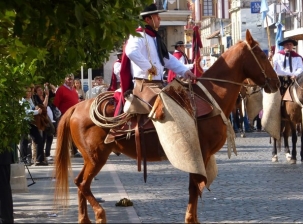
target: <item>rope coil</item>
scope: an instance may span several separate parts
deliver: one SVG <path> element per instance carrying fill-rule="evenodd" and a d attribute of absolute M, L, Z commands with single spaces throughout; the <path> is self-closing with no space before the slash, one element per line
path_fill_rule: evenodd
<path fill-rule="evenodd" d="M 94 124 L 102 128 L 114 128 L 126 123 L 132 115 L 131 114 L 123 113 L 117 116 L 113 117 L 106 117 L 105 114 L 105 109 L 107 105 L 109 100 L 113 98 L 113 93 L 115 93 L 111 91 L 109 92 L 104 93 L 106 94 L 101 94 L 96 97 L 92 103 L 90 107 L 90 112 L 89 110 L 90 117 Z M 100 113 L 98 109 L 103 102 L 104 102 L 107 101 L 103 108 L 102 113 Z"/>

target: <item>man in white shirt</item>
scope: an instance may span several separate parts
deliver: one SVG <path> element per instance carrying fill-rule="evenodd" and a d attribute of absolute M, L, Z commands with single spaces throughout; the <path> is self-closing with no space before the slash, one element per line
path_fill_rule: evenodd
<path fill-rule="evenodd" d="M 145 23 L 145 27 L 140 27 L 136 30 L 140 36 L 130 36 L 125 47 L 125 53 L 129 61 L 130 59 L 130 70 L 131 76 L 134 80 L 134 85 L 133 94 L 139 97 L 147 103 L 152 105 L 157 95 L 164 86 L 163 73 L 165 67 L 171 70 L 185 78 L 195 79 L 195 75 L 181 62 L 169 53 L 161 37 L 157 32 L 160 25 L 161 18 L 158 14 L 167 10 L 158 10 L 155 4 L 152 4 L 147 7 L 144 10 L 140 15 Z M 122 58 L 121 79 L 122 91 L 124 92 L 132 88 L 129 78 L 130 75 L 122 75 L 127 69 L 123 70 L 123 61 L 125 62 L 124 58 Z M 145 91 L 153 92 L 155 95 L 151 97 L 149 94 L 145 94 Z M 153 88 L 147 87 L 153 84 Z M 148 99 L 144 97 L 148 95 Z M 127 63 L 125 63 L 126 67 Z"/>
<path fill-rule="evenodd" d="M 280 51 L 276 53 L 273 57 L 273 66 L 279 78 L 281 83 L 281 86 L 280 91 L 283 96 L 287 88 L 290 84 L 294 78 L 303 72 L 303 66 L 302 57 L 294 51 L 293 50 L 294 46 L 297 46 L 297 41 L 289 38 L 279 43 L 279 46 L 283 46 L 283 50 Z"/>

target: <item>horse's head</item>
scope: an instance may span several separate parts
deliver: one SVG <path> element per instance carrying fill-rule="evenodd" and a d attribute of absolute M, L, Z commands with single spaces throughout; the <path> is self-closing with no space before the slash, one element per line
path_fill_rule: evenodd
<path fill-rule="evenodd" d="M 246 40 L 242 42 L 246 45 L 248 51 L 247 56 L 244 61 L 244 67 L 246 76 L 258 85 L 264 88 L 265 92 L 270 93 L 276 92 L 279 89 L 280 83 L 276 73 L 273 68 L 264 52 L 260 49 L 258 42 L 254 40 L 248 29 L 246 32 Z"/>

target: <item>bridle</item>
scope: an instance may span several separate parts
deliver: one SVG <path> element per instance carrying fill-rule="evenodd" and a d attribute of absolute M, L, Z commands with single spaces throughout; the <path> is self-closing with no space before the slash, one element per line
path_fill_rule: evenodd
<path fill-rule="evenodd" d="M 253 49 L 260 45 L 256 44 L 255 46 L 251 47 L 250 46 L 247 42 L 246 40 L 244 41 L 243 41 L 247 46 L 249 51 L 250 51 L 259 67 L 261 71 L 265 78 L 265 84 L 259 87 L 263 88 L 267 86 L 273 93 L 271 86 L 270 88 L 269 81 L 273 78 L 269 78 L 266 74 L 265 71 L 259 62 L 253 51 Z M 197 80 L 206 80 L 222 82 L 231 83 L 233 84 L 242 86 L 247 87 L 255 87 L 260 85 L 253 84 L 255 85 L 240 83 L 227 80 L 213 78 L 203 77 L 199 77 L 201 78 L 197 78 Z"/>
<path fill-rule="evenodd" d="M 267 86 L 270 90 L 272 90 L 269 84 L 269 81 L 272 79 L 270 78 L 266 75 L 265 71 L 259 62 L 253 51 L 254 48 L 260 45 L 256 44 L 255 45 L 254 47 L 249 47 L 251 46 L 247 43 L 246 39 L 244 42 L 247 46 L 249 50 L 253 56 L 261 71 L 265 78 L 265 84 L 262 86 L 259 87 L 263 88 Z"/>

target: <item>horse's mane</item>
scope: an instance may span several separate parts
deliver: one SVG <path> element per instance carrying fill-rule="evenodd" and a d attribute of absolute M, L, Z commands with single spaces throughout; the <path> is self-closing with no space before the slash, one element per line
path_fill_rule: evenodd
<path fill-rule="evenodd" d="M 221 57 L 225 55 L 230 53 L 228 52 L 232 50 L 235 48 L 240 44 L 244 42 L 243 40 L 238 40 L 236 44 L 232 45 L 230 48 L 223 52 L 219 58 L 210 66 L 206 72 L 208 72 L 209 69 L 215 65 L 219 63 L 222 64 L 221 60 L 225 60 L 223 59 L 225 58 Z M 254 39 L 255 44 L 259 45 L 259 42 L 255 40 Z"/>

